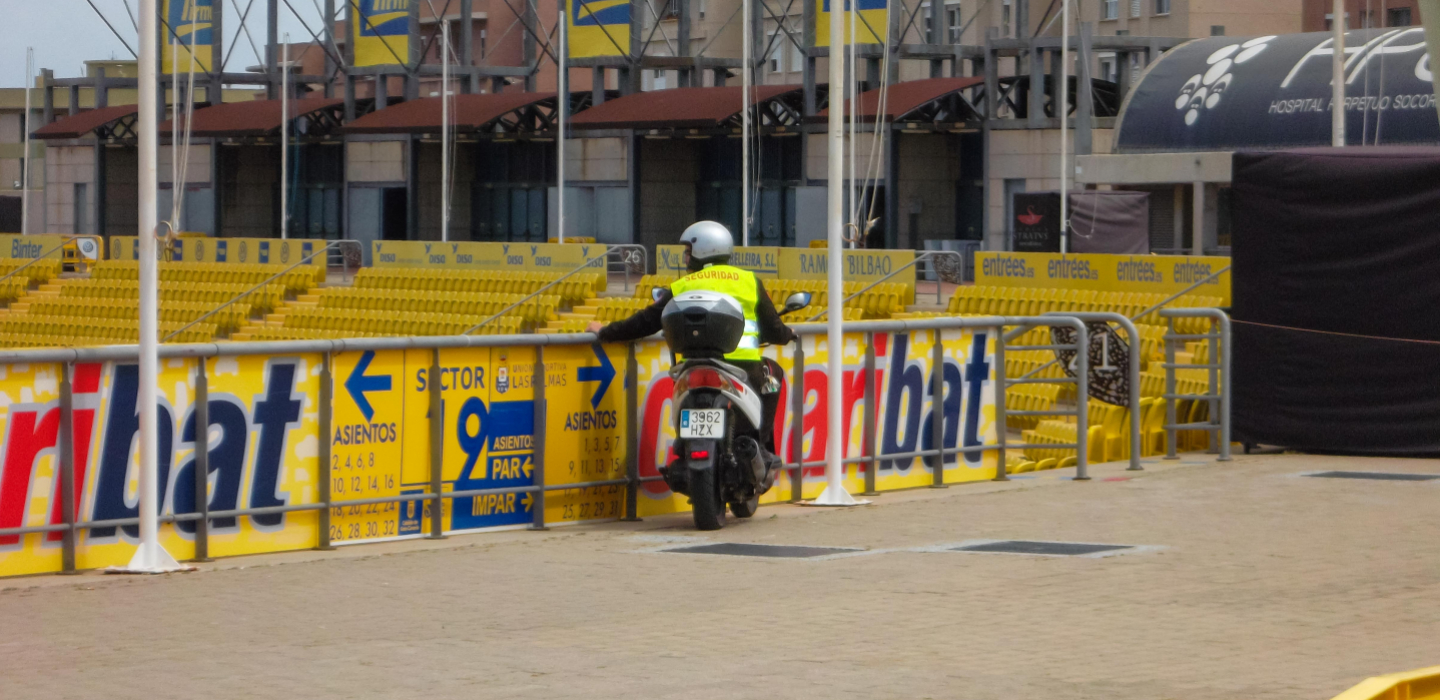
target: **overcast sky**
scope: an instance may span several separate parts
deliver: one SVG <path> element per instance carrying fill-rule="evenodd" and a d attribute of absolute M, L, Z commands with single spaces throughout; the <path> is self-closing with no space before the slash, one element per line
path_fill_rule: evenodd
<path fill-rule="evenodd" d="M 53 68 L 56 77 L 82 76 L 84 60 L 112 59 L 131 59 L 132 55 L 85 0 L 0 0 L 6 6 L 5 25 L 0 31 L 0 87 L 21 87 L 25 81 L 25 52 L 27 47 L 34 47 L 36 68 Z M 245 33 L 234 39 L 240 14 L 251 0 L 215 0 L 224 3 L 224 43 L 235 46 L 225 70 L 237 73 L 259 62 Z M 123 0 L 91 0 L 130 47 L 139 49 L 134 24 Z M 256 48 L 264 55 L 266 0 L 254 0 L 246 23 Z M 280 32 L 290 32 L 292 42 L 309 41 L 309 34 L 282 0 L 280 4 Z M 320 15 L 316 0 L 288 0 L 312 30 L 319 31 Z M 138 0 L 128 0 L 131 12 L 138 11 Z"/>

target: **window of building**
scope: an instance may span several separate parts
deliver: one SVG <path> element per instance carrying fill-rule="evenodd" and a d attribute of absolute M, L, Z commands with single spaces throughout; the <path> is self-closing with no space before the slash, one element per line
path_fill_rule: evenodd
<path fill-rule="evenodd" d="M 1131 0 L 1130 17 L 1136 18 L 1140 17 L 1142 12 L 1142 0 Z"/>
<path fill-rule="evenodd" d="M 703 20 L 706 15 L 706 0 L 698 0 L 697 2 L 698 18 Z"/>
<path fill-rule="evenodd" d="M 948 43 L 955 44 L 961 43 L 961 32 L 963 28 L 961 6 L 959 3 L 948 3 L 945 8 Z"/>
<path fill-rule="evenodd" d="M 789 46 L 789 50 L 792 70 L 797 71 L 803 71 L 805 64 L 805 57 L 801 48 L 793 41 L 789 37 L 782 38 L 782 43 Z"/>
<path fill-rule="evenodd" d="M 479 33 L 479 58 L 485 58 L 486 52 L 487 31 L 485 29 L 481 29 Z"/>
<path fill-rule="evenodd" d="M 1098 58 L 1099 67 L 1099 78 L 1106 81 L 1114 82 L 1118 82 L 1118 63 L 1114 54 L 1102 55 Z"/>
<path fill-rule="evenodd" d="M 1387 22 L 1389 27 L 1404 27 L 1411 26 L 1412 20 L 1411 8 L 1392 8 L 1388 10 Z"/>
<path fill-rule="evenodd" d="M 1155 0 L 1155 15 L 1168 15 L 1171 11 L 1171 0 Z"/>
<path fill-rule="evenodd" d="M 1001 36 L 1007 36 L 1011 35 L 1012 16 L 1012 5 L 1011 0 L 1004 0 L 1002 7 Z"/>
<path fill-rule="evenodd" d="M 783 32 L 778 37 L 776 32 L 772 32 L 767 35 L 766 46 L 769 47 L 769 54 L 766 63 L 768 72 L 773 73 L 782 73 L 787 70 L 784 59 L 784 53 L 782 44 L 783 38 Z"/>
<path fill-rule="evenodd" d="M 925 43 L 936 43 L 936 37 L 934 27 L 934 8 L 930 2 L 922 3 L 920 12 L 923 18 L 922 41 Z"/>
<path fill-rule="evenodd" d="M 1225 25 L 1211 25 L 1210 30 L 1210 36 L 1225 36 Z"/>
<path fill-rule="evenodd" d="M 1102 20 L 1114 20 L 1118 19 L 1118 12 L 1119 0 L 1102 0 Z"/>

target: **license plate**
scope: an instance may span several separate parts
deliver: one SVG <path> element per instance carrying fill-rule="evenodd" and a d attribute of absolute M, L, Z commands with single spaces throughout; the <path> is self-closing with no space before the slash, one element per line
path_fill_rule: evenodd
<path fill-rule="evenodd" d="M 680 420 L 679 437 L 687 439 L 718 439 L 722 437 L 724 431 L 725 413 L 723 409 L 682 409 L 680 413 Z"/>

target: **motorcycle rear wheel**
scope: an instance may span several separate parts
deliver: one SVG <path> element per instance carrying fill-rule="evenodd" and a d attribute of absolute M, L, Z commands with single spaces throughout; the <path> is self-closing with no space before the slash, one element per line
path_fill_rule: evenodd
<path fill-rule="evenodd" d="M 698 530 L 707 531 L 722 529 L 726 522 L 726 512 L 725 505 L 720 495 L 717 469 L 690 474 L 700 478 L 692 478 L 690 485 L 690 497 L 694 522 Z"/>

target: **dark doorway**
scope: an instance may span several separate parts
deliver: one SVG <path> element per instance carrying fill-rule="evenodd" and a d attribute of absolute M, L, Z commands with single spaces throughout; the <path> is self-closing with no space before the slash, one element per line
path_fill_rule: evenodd
<path fill-rule="evenodd" d="M 407 196 L 406 188 L 401 187 L 387 188 L 382 190 L 382 240 L 407 240 L 408 217 Z"/>
<path fill-rule="evenodd" d="M 986 204 L 984 194 L 984 150 L 982 134 L 960 134 L 960 171 L 957 183 L 956 204 L 956 238 L 963 240 L 984 240 L 984 213 Z"/>

